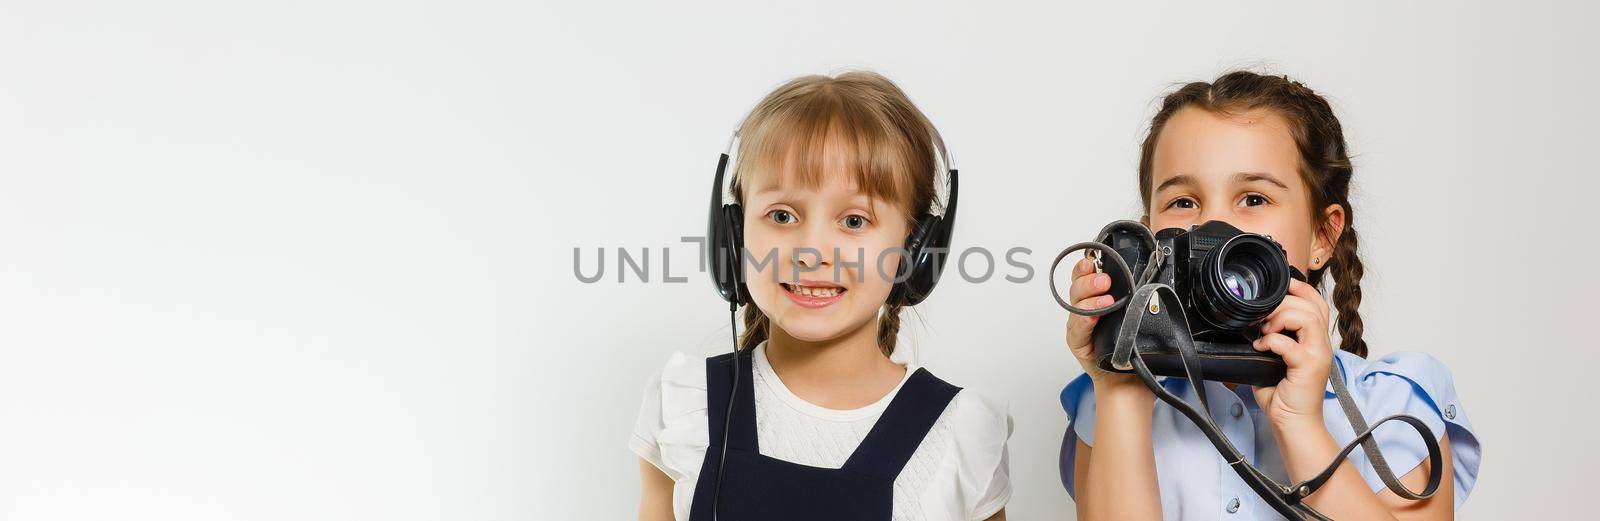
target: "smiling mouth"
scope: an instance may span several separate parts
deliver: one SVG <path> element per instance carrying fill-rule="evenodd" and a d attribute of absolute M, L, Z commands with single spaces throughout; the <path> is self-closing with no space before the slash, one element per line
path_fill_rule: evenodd
<path fill-rule="evenodd" d="M 787 292 L 797 296 L 821 299 L 826 299 L 839 296 L 848 290 L 844 288 L 835 286 L 826 287 L 810 286 L 786 283 L 779 283 Z"/>

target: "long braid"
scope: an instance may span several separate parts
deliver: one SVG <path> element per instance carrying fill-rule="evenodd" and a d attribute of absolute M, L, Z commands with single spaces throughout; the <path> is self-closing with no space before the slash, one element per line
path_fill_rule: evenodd
<path fill-rule="evenodd" d="M 1332 301 L 1337 312 L 1337 329 L 1340 335 L 1340 348 L 1366 358 L 1368 352 L 1367 345 L 1362 336 L 1364 325 L 1358 310 L 1362 297 L 1360 282 L 1364 274 L 1364 266 L 1358 255 L 1358 238 L 1354 229 L 1346 225 L 1335 246 L 1335 252 L 1329 266 L 1332 270 L 1335 281 Z"/>

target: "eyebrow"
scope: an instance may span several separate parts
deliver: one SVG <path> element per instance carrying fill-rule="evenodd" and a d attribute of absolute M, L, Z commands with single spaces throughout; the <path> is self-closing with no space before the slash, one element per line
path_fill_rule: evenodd
<path fill-rule="evenodd" d="M 1269 173 L 1265 172 L 1238 172 L 1233 175 L 1233 179 L 1238 183 L 1244 183 L 1258 181 L 1263 181 L 1276 186 L 1284 190 L 1290 190 L 1287 185 Z"/>
<path fill-rule="evenodd" d="M 874 200 L 872 197 L 864 193 L 857 193 L 849 198 L 847 202 L 849 205 L 865 207 L 869 213 L 876 214 Z M 751 195 L 763 195 L 776 192 L 786 196 L 790 193 L 786 187 L 778 185 L 769 185 L 758 189 Z"/>
<path fill-rule="evenodd" d="M 1157 186 L 1153 193 L 1158 193 L 1165 189 L 1173 186 L 1184 185 L 1193 186 L 1198 184 L 1194 177 L 1186 174 L 1169 177 Z"/>
<path fill-rule="evenodd" d="M 1257 181 L 1263 181 L 1285 190 L 1290 189 L 1287 185 L 1268 172 L 1237 172 L 1232 177 L 1235 183 L 1245 183 Z M 1193 186 L 1199 184 L 1194 176 L 1182 174 L 1168 178 L 1158 185 L 1153 193 L 1158 193 L 1170 187 L 1182 185 Z"/>

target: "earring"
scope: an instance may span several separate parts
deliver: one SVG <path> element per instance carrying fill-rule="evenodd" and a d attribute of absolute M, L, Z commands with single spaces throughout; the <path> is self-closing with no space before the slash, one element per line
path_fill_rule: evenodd
<path fill-rule="evenodd" d="M 1320 257 L 1314 257 L 1312 264 L 1312 266 L 1314 269 L 1319 266 L 1320 261 Z"/>

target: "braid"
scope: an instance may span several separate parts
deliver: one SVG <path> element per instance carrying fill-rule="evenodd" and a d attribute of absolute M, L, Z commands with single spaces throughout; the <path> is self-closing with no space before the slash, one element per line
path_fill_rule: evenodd
<path fill-rule="evenodd" d="M 744 332 L 739 341 L 739 350 L 744 351 L 752 349 L 769 338 L 770 319 L 758 308 L 752 304 L 744 306 L 743 317 Z"/>
<path fill-rule="evenodd" d="M 1368 352 L 1367 345 L 1362 336 L 1364 326 L 1358 310 L 1362 297 L 1360 281 L 1364 274 L 1364 267 L 1358 255 L 1358 238 L 1354 229 L 1347 226 L 1336 243 L 1334 255 L 1330 262 L 1335 280 L 1333 295 L 1333 303 L 1337 312 L 1337 326 L 1340 336 L 1340 349 L 1351 352 L 1365 358 Z"/>
<path fill-rule="evenodd" d="M 880 350 L 885 356 L 892 356 L 897 343 L 897 337 L 901 322 L 901 312 L 903 305 L 890 301 L 879 319 L 877 339 Z"/>

